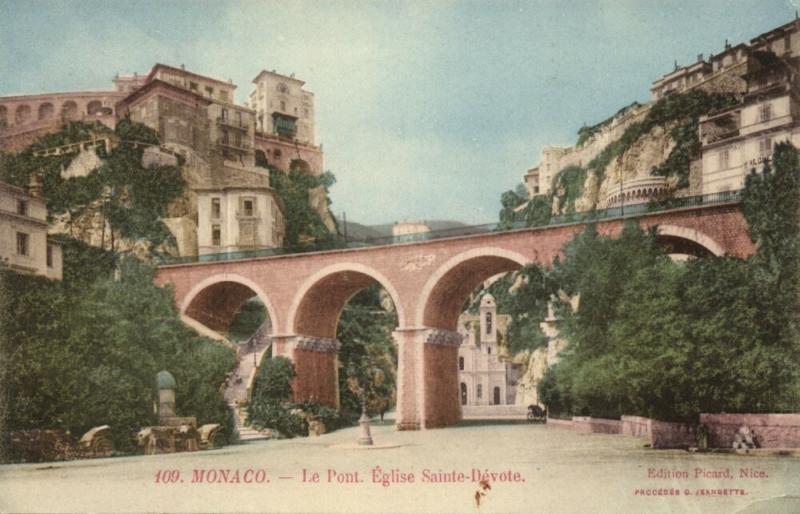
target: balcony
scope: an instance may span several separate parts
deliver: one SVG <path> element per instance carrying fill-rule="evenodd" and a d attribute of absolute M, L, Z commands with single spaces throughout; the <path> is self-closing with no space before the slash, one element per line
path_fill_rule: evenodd
<path fill-rule="evenodd" d="M 228 127 L 239 130 L 245 131 L 245 132 L 249 130 L 249 125 L 243 121 L 234 119 L 227 117 L 217 116 L 217 123 L 222 126 Z"/>
<path fill-rule="evenodd" d="M 740 135 L 741 111 L 738 105 L 734 109 L 721 112 L 720 113 L 700 118 L 700 139 L 703 146 L 730 139 Z"/>
<path fill-rule="evenodd" d="M 243 141 L 238 141 L 229 139 L 225 139 L 221 137 L 217 141 L 217 145 L 224 149 L 234 150 L 241 152 L 247 152 L 252 150 L 252 148 L 247 142 Z"/>

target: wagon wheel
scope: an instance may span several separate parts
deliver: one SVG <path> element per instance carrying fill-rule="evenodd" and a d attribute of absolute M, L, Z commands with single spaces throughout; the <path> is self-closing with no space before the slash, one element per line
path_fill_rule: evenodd
<path fill-rule="evenodd" d="M 103 437 L 94 441 L 92 447 L 92 451 L 95 456 L 110 456 L 114 450 L 114 446 L 112 441 L 107 438 Z"/>

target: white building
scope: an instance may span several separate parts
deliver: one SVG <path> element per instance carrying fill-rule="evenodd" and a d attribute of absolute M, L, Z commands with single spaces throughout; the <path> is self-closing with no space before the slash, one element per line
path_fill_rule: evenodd
<path fill-rule="evenodd" d="M 314 108 L 314 94 L 303 89 L 305 82 L 292 76 L 287 76 L 264 70 L 253 81 L 255 89 L 250 95 L 249 107 L 256 112 L 256 125 L 259 132 L 267 134 L 276 134 L 309 145 L 315 145 Z"/>
<path fill-rule="evenodd" d="M 747 62 L 748 68 L 746 75 L 748 90 L 743 103 L 700 119 L 700 132 L 703 172 L 702 193 L 707 194 L 738 190 L 744 187 L 746 175 L 753 169 L 760 171 L 763 163 L 770 161 L 776 143 L 787 141 L 800 148 L 800 99 L 797 91 L 796 72 L 787 61 L 770 52 L 761 52 L 752 54 Z"/>
<path fill-rule="evenodd" d="M 54 279 L 62 279 L 62 250 L 60 244 L 48 239 L 47 207 L 41 196 L 40 184 L 32 181 L 31 194 L 26 193 L 24 189 L 0 182 L 0 258 L 12 271 L 41 275 Z"/>
<path fill-rule="evenodd" d="M 509 320 L 509 315 L 497 315 L 496 304 L 492 295 L 487 294 L 482 297 L 478 315 L 462 314 L 459 319 L 459 331 L 464 338 L 458 353 L 459 381 L 461 404 L 467 406 L 492 405 L 504 405 L 515 401 L 508 399 L 508 366 L 506 362 L 504 350 L 499 344 L 497 333 L 504 334 Z"/>
<path fill-rule="evenodd" d="M 282 207 L 272 189 L 265 185 L 261 187 L 256 186 L 244 187 L 225 187 L 197 190 L 198 212 L 197 242 L 199 255 L 250 250 L 261 248 L 282 246 L 284 234 L 284 225 Z"/>

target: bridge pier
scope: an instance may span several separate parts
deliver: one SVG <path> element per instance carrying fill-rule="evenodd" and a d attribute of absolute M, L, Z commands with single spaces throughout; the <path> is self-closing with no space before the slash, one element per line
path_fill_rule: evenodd
<path fill-rule="evenodd" d="M 338 367 L 338 351 L 341 345 L 337 339 L 300 335 L 280 336 L 273 338 L 274 356 L 284 356 L 293 361 L 295 368 L 295 377 L 292 384 L 295 403 L 311 399 L 317 400 L 320 404 L 339 408 Z"/>
<path fill-rule="evenodd" d="M 402 430 L 414 430 L 447 426 L 455 424 L 461 420 L 461 407 L 459 399 L 457 357 L 462 336 L 455 331 L 427 328 L 399 329 L 393 333 L 397 346 L 398 356 L 397 389 L 397 429 Z"/>

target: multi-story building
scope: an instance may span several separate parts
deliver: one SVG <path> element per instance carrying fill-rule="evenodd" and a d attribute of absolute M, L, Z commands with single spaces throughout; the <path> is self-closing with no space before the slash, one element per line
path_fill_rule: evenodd
<path fill-rule="evenodd" d="M 511 369 L 506 355 L 498 340 L 498 334 L 505 335 L 510 316 L 497 314 L 497 308 L 493 295 L 487 294 L 481 298 L 479 313 L 475 315 L 464 313 L 459 318 L 458 329 L 463 338 L 458 353 L 459 381 L 461 404 L 465 406 L 514 404 L 513 392 L 510 388 Z"/>
<path fill-rule="evenodd" d="M 30 194 L 21 188 L 0 182 L 0 258 L 8 268 L 17 272 L 41 275 L 54 279 L 62 279 L 62 252 L 61 245 L 48 237 L 47 207 L 41 196 L 41 186 L 34 177 L 30 189 Z"/>
<path fill-rule="evenodd" d="M 743 186 L 746 172 L 770 157 L 775 143 L 788 140 L 798 145 L 797 122 L 797 93 L 800 89 L 800 20 L 796 19 L 777 28 L 753 38 L 747 43 L 732 45 L 726 41 L 722 52 L 704 59 L 701 54 L 695 63 L 675 69 L 654 82 L 651 88 L 652 102 L 658 101 L 668 95 L 699 89 L 714 93 L 732 93 L 742 102 L 731 108 L 702 117 L 699 128 L 702 145 L 702 156 L 699 169 L 703 184 L 690 186 L 695 190 L 701 187 L 703 194 L 739 189 Z M 581 144 L 569 147 L 548 146 L 542 150 L 540 162 L 524 174 L 523 181 L 530 197 L 550 193 L 554 176 L 568 166 L 587 164 L 610 143 L 619 139 L 631 124 L 643 120 L 652 105 L 634 105 L 618 113 Z M 625 178 L 610 176 L 604 196 L 605 207 L 620 207 L 628 204 L 648 202 L 669 193 L 668 181 L 661 177 L 639 175 Z"/>
<path fill-rule="evenodd" d="M 226 187 L 198 190 L 198 218 L 197 235 L 198 253 L 201 255 L 269 247 L 279 247 L 283 244 L 284 228 L 283 214 L 279 203 L 268 186 Z"/>
<path fill-rule="evenodd" d="M 284 171 L 297 169 L 316 174 L 322 173 L 323 164 L 321 147 L 316 145 L 314 95 L 303 88 L 305 82 L 294 77 L 263 70 L 253 81 L 255 88 L 249 98 L 249 107 L 255 111 L 256 135 L 256 145 L 259 159 L 264 161 Z"/>
<path fill-rule="evenodd" d="M 181 221 L 171 220 L 167 223 L 184 252 L 203 254 L 237 251 L 279 246 L 283 243 L 283 219 L 281 202 L 269 185 L 269 173 L 263 168 L 255 166 L 254 141 L 255 121 L 254 110 L 233 104 L 235 85 L 179 68 L 157 64 L 149 74 L 145 84 L 117 105 L 118 114 L 151 127 L 161 135 L 163 145 L 183 156 L 190 176 L 189 185 L 196 197 L 196 218 Z"/>
<path fill-rule="evenodd" d="M 775 144 L 786 140 L 800 148 L 800 37 L 800 33 L 780 28 L 757 39 L 760 49 L 750 51 L 743 76 L 747 84 L 747 91 L 741 104 L 701 117 L 700 122 L 700 133 L 703 173 L 702 193 L 707 194 L 741 189 L 744 185 L 745 177 L 752 170 L 760 170 L 763 163 L 770 161 Z M 797 47 L 792 47 L 792 41 L 797 42 Z"/>

